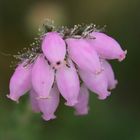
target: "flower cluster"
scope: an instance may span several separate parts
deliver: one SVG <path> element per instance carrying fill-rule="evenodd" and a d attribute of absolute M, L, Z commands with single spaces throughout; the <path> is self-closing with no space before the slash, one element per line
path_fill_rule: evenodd
<path fill-rule="evenodd" d="M 33 111 L 37 112 L 41 112 L 43 119 L 47 121 L 56 117 L 54 114 L 59 104 L 60 98 L 60 94 L 66 101 L 65 105 L 73 107 L 75 110 L 75 114 L 79 115 L 83 115 L 87 114 L 89 109 L 88 105 L 89 99 L 89 90 L 97 94 L 99 99 L 102 100 L 106 99 L 111 93 L 111 90 L 115 88 L 117 83 L 111 66 L 107 60 L 117 59 L 120 61 L 124 60 L 126 55 L 126 51 L 123 51 L 117 41 L 107 35 L 96 29 L 96 27 L 92 24 L 88 25 L 78 25 L 73 28 L 62 27 L 60 28 L 55 28 L 51 26 L 47 26 L 46 30 L 39 38 L 40 42 L 39 46 L 33 48 L 25 53 L 18 56 L 21 61 L 18 65 L 10 81 L 10 94 L 6 96 L 14 101 L 18 102 L 19 98 L 26 93 L 29 92 L 31 104 Z"/>

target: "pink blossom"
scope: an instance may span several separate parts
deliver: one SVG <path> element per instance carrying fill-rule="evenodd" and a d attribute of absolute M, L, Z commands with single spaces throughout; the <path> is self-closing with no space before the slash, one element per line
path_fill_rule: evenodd
<path fill-rule="evenodd" d="M 124 60 L 126 56 L 127 51 L 123 51 L 121 48 L 121 47 L 117 41 L 103 33 L 97 32 L 93 32 L 89 35 L 94 38 L 95 36 L 95 39 L 88 39 L 89 44 L 93 45 L 92 46 L 97 52 L 100 56 L 101 57 L 105 59 L 118 59 L 120 61 Z"/>
<path fill-rule="evenodd" d="M 38 97 L 37 93 L 32 89 L 31 89 L 29 94 L 30 96 L 30 100 L 31 106 L 33 111 L 38 113 L 39 111 L 40 113 L 40 107 L 39 109 L 38 101 L 37 97 Z"/>
<path fill-rule="evenodd" d="M 51 89 L 49 98 L 43 99 L 38 99 L 38 101 L 39 107 L 42 113 L 43 113 L 42 118 L 43 116 L 43 119 L 47 121 L 51 119 L 55 119 L 56 117 L 54 114 L 58 106 L 59 102 L 59 92 L 56 86 L 56 85 Z"/>
<path fill-rule="evenodd" d="M 37 59 L 33 65 L 32 72 L 32 84 L 33 88 L 38 95 L 38 98 L 48 98 L 50 93 L 50 91 L 52 87 L 54 80 L 54 70 L 49 66 L 47 61 L 45 59 L 43 55 L 39 55 Z"/>
<path fill-rule="evenodd" d="M 68 52 L 71 58 L 81 69 L 95 73 L 100 73 L 101 71 L 101 67 L 99 58 L 96 52 L 93 47 L 92 47 L 83 39 L 67 39 L 66 41 L 68 45 Z"/>
<path fill-rule="evenodd" d="M 89 72 L 84 71 L 79 69 L 79 72 L 80 76 L 84 82 L 87 87 L 93 92 L 95 92 L 98 96 L 99 99 L 103 100 L 107 98 L 108 95 L 109 97 L 110 93 L 108 90 L 108 83 L 107 78 L 104 72 L 101 72 L 101 73 L 97 75 Z"/>
<path fill-rule="evenodd" d="M 79 79 L 75 68 L 72 62 L 73 61 L 69 61 L 68 66 L 69 64 L 69 67 L 65 65 L 64 65 L 59 69 L 57 71 L 56 75 L 56 79 L 59 90 L 61 94 L 66 100 L 66 102 L 67 100 L 66 105 L 71 106 L 75 105 L 77 102 L 77 100 L 79 92 L 80 85 L 79 84 Z"/>
<path fill-rule="evenodd" d="M 32 47 L 31 51 L 28 50 L 27 52 L 20 55 L 21 64 L 17 66 L 15 71 L 10 80 L 10 93 L 7 97 L 17 102 L 19 98 L 27 92 L 29 92 L 29 96 L 32 109 L 35 112 L 42 113 L 42 118 L 47 121 L 56 118 L 55 112 L 59 104 L 60 99 L 60 95 L 66 100 L 65 105 L 73 107 L 76 115 L 84 115 L 88 114 L 89 108 L 89 90 L 93 92 L 97 95 L 100 100 L 104 100 L 111 94 L 110 90 L 115 89 L 117 82 L 114 72 L 111 66 L 107 60 L 117 59 L 122 62 L 126 56 L 126 51 L 123 51 L 117 41 L 103 33 L 94 31 L 95 28 L 92 24 L 88 26 L 87 25 L 75 26 L 71 29 L 64 27 L 60 28 L 52 28 L 52 30 L 48 32 L 43 35 L 44 38 L 40 37 L 40 41 L 39 42 L 40 46 Z M 45 28 L 48 29 L 48 27 Z"/>
<path fill-rule="evenodd" d="M 115 78 L 115 76 L 112 68 L 110 64 L 108 64 L 110 63 L 105 60 L 102 60 L 102 65 L 106 76 L 108 81 L 108 89 L 111 90 L 115 88 L 118 82 Z"/>
<path fill-rule="evenodd" d="M 49 32 L 51 33 L 47 33 L 44 38 L 42 44 L 42 50 L 44 54 L 54 67 L 58 65 L 58 64 L 63 62 L 66 52 L 66 46 L 64 41 L 60 35 L 61 34 L 59 34 L 56 32 Z"/>
<path fill-rule="evenodd" d="M 19 98 L 31 89 L 31 65 L 25 66 L 25 63 L 21 63 L 23 64 L 18 65 L 15 71 L 10 80 L 10 84 L 9 86 L 10 90 L 10 94 L 6 96 L 9 98 L 14 101 L 18 102 Z"/>
<path fill-rule="evenodd" d="M 87 88 L 84 84 L 82 84 L 80 90 L 78 98 L 78 102 L 74 107 L 76 111 L 75 112 L 76 115 L 84 115 L 88 114 L 89 106 L 88 107 L 89 99 L 89 92 Z"/>

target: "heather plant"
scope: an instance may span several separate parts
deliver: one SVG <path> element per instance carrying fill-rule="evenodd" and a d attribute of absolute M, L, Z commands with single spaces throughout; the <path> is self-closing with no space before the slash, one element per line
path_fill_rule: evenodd
<path fill-rule="evenodd" d="M 75 115 L 86 115 L 89 110 L 89 90 L 97 95 L 98 99 L 103 100 L 110 96 L 112 91 L 116 86 L 118 82 L 115 77 L 115 75 L 111 66 L 108 61 L 116 59 L 116 60 L 121 61 L 125 59 L 127 51 L 123 51 L 121 47 L 117 41 L 111 37 L 102 32 L 103 30 L 93 24 L 82 24 L 74 25 L 74 27 L 70 28 L 62 26 L 63 27 L 57 27 L 51 22 L 49 21 L 41 27 L 39 35 L 33 43 L 31 48 L 14 56 L 15 58 L 19 60 L 14 73 L 11 78 L 9 87 L 10 89 L 10 94 L 6 96 L 14 101 L 18 102 L 20 97 L 29 92 L 31 105 L 34 112 L 42 112 L 42 118 L 47 121 L 56 118 L 55 113 L 60 101 L 60 97 L 62 97 L 66 100 L 65 105 L 75 108 Z"/>

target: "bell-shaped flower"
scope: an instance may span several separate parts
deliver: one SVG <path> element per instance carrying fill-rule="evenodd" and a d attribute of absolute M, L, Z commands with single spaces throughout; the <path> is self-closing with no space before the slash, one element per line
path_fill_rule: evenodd
<path fill-rule="evenodd" d="M 38 104 L 37 93 L 32 89 L 31 89 L 29 94 L 30 98 L 29 97 L 30 101 L 31 107 L 33 111 L 38 113 L 39 111 L 40 113 L 40 109 Z"/>
<path fill-rule="evenodd" d="M 38 101 L 39 107 L 42 113 L 43 113 L 42 118 L 47 121 L 53 119 L 57 118 L 56 117 L 54 114 L 59 104 L 59 95 L 60 95 L 58 90 L 56 86 L 57 85 L 54 85 L 50 92 L 50 94 L 49 98 L 43 99 L 38 99 Z"/>
<path fill-rule="evenodd" d="M 53 84 L 54 80 L 54 70 L 49 66 L 47 61 L 45 59 L 43 55 L 39 55 L 34 64 L 32 70 L 32 84 L 33 88 L 38 95 L 38 98 L 48 98 L 49 94 Z"/>
<path fill-rule="evenodd" d="M 108 59 L 118 59 L 120 61 L 124 60 L 126 55 L 127 51 L 123 51 L 121 47 L 118 42 L 111 37 L 110 37 L 103 33 L 97 32 L 93 32 L 89 35 L 94 38 L 96 39 L 87 39 L 87 40 L 97 52 L 100 56 L 101 58 Z"/>
<path fill-rule="evenodd" d="M 77 102 L 78 97 L 80 88 L 79 79 L 75 68 L 72 62 L 72 61 L 69 60 L 69 64 L 68 64 L 69 66 L 64 65 L 59 69 L 57 70 L 56 75 L 56 79 L 58 87 L 59 90 L 61 94 L 65 99 L 68 102 L 64 103 L 69 106 L 74 106 Z"/>
<path fill-rule="evenodd" d="M 10 80 L 10 84 L 9 86 L 10 90 L 10 94 L 6 96 L 9 98 L 14 101 L 18 102 L 19 98 L 31 89 L 31 65 L 27 65 L 26 67 L 25 63 L 21 63 L 23 64 L 19 64 L 16 69 Z"/>
<path fill-rule="evenodd" d="M 115 88 L 118 82 L 115 78 L 114 72 L 110 64 L 108 64 L 110 63 L 105 60 L 101 60 L 102 65 L 105 73 L 107 77 L 108 83 L 108 89 L 111 90 Z"/>
<path fill-rule="evenodd" d="M 65 57 L 66 51 L 66 45 L 64 41 L 60 35 L 59 33 L 55 32 L 50 32 L 46 34 L 43 40 L 42 45 L 42 50 L 47 59 L 52 63 L 50 64 L 54 66 L 59 64 L 62 63 Z"/>
<path fill-rule="evenodd" d="M 71 59 L 82 69 L 86 71 L 88 71 L 92 72 L 96 74 L 101 72 L 101 66 L 99 58 L 96 52 L 92 46 L 90 46 L 90 44 L 83 39 L 66 39 L 66 42 L 68 46 L 68 52 Z"/>
<path fill-rule="evenodd" d="M 99 73 L 101 74 L 96 75 L 92 73 L 86 72 L 82 70 L 79 70 L 79 73 L 81 78 L 84 82 L 87 87 L 93 92 L 97 94 L 99 99 L 103 100 L 107 98 L 107 96 L 111 95 L 110 94 L 110 92 L 108 90 L 108 83 L 107 78 L 104 72 Z"/>
<path fill-rule="evenodd" d="M 84 115 L 88 114 L 89 107 L 88 103 L 89 105 L 89 92 L 87 88 L 84 84 L 82 84 L 80 90 L 78 98 L 78 102 L 74 107 L 76 111 L 75 112 L 76 115 Z"/>

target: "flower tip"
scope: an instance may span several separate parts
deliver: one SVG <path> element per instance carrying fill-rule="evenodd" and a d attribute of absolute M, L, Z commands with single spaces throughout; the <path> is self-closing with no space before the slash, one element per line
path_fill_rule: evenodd
<path fill-rule="evenodd" d="M 120 55 L 118 60 L 120 61 L 120 62 L 124 60 L 126 58 L 127 50 L 126 50 L 121 54 Z"/>
<path fill-rule="evenodd" d="M 114 80 L 114 85 L 113 86 L 108 89 L 111 90 L 115 89 L 118 83 L 118 80 Z"/>
<path fill-rule="evenodd" d="M 51 120 L 56 119 L 56 116 L 54 114 L 46 115 L 43 114 L 42 116 L 43 120 L 47 121 Z"/>
<path fill-rule="evenodd" d="M 18 98 L 15 97 L 10 95 L 11 94 L 7 95 L 6 96 L 6 97 L 16 102 L 16 103 L 20 103 L 19 102 Z"/>
<path fill-rule="evenodd" d="M 107 97 L 111 95 L 111 92 L 107 92 L 107 94 L 99 95 L 98 98 L 99 100 L 103 100 L 107 99 Z"/>
<path fill-rule="evenodd" d="M 80 116 L 87 115 L 89 110 L 89 108 L 85 108 L 84 110 L 79 110 L 74 112 L 74 113 L 76 116 Z"/>
<path fill-rule="evenodd" d="M 108 97 L 106 96 L 98 96 L 98 99 L 100 100 L 104 100 Z"/>
<path fill-rule="evenodd" d="M 73 106 L 77 104 L 79 102 L 76 100 L 72 101 L 68 101 L 64 104 L 67 106 Z"/>

